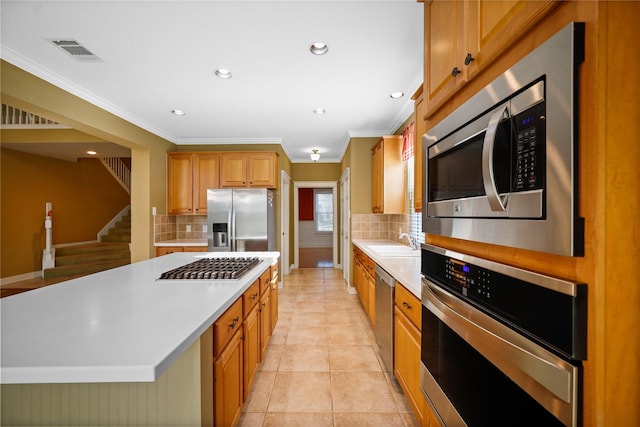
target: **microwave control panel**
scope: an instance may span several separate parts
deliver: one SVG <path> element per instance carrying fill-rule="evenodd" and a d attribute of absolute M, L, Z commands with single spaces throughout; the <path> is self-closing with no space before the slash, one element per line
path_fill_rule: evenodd
<path fill-rule="evenodd" d="M 512 122 L 515 129 L 514 154 L 515 158 L 514 183 L 514 191 L 522 191 L 539 189 L 544 187 L 545 157 L 545 143 L 546 139 L 545 130 L 545 110 L 543 102 L 514 117 Z"/>

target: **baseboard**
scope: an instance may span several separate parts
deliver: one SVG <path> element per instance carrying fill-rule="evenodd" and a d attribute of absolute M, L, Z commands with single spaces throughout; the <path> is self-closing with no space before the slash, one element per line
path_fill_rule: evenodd
<path fill-rule="evenodd" d="M 0 285 L 3 285 L 21 281 L 28 280 L 36 278 L 42 278 L 42 270 L 38 270 L 40 271 L 36 271 L 22 274 L 4 278 L 0 278 Z"/>

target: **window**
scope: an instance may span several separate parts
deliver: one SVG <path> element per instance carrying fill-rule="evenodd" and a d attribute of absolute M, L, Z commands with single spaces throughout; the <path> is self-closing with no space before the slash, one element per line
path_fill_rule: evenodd
<path fill-rule="evenodd" d="M 333 233 L 333 196 L 332 189 L 329 188 L 325 189 L 314 189 L 315 226 L 315 230 L 317 234 Z"/>

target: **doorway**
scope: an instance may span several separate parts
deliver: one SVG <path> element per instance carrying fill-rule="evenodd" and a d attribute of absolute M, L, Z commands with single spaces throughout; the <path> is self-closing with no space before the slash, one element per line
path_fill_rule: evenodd
<path fill-rule="evenodd" d="M 337 183 L 329 181 L 294 182 L 294 251 L 295 261 L 292 268 L 317 267 L 339 267 L 337 255 L 338 251 L 337 208 Z"/>

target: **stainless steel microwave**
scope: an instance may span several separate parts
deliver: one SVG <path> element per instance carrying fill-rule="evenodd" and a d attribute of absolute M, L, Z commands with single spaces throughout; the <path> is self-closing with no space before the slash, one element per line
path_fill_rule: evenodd
<path fill-rule="evenodd" d="M 579 65 L 584 59 L 584 24 L 572 23 L 530 53 L 423 135 L 424 180 L 423 199 L 427 201 L 423 217 L 423 230 L 427 233 L 569 256 L 583 256 L 583 222 L 577 211 L 578 180 L 577 169 L 578 77 Z"/>

